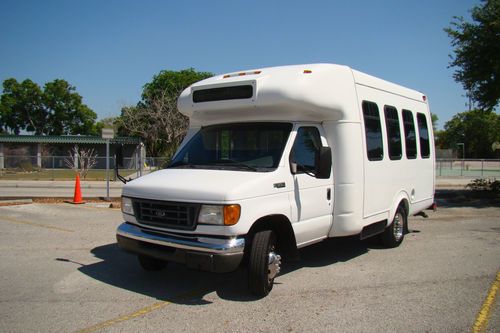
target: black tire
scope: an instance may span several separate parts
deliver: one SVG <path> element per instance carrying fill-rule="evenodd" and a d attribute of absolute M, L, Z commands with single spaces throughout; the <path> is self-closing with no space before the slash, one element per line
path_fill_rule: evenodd
<path fill-rule="evenodd" d="M 274 232 L 270 230 L 257 232 L 253 239 L 250 254 L 248 270 L 249 270 L 249 289 L 252 294 L 259 297 L 267 296 L 273 287 L 274 279 L 280 270 L 281 258 L 276 252 L 276 237 Z"/>
<path fill-rule="evenodd" d="M 144 270 L 149 271 L 159 271 L 163 269 L 167 266 L 167 262 L 166 261 L 147 256 L 143 255 L 138 255 L 138 260 L 140 265 Z"/>
<path fill-rule="evenodd" d="M 398 247 L 402 242 L 404 238 L 405 232 L 407 229 L 407 215 L 405 209 L 400 205 L 397 210 L 393 220 L 389 226 L 387 227 L 381 235 L 381 239 L 382 243 L 385 247 L 391 248 Z"/>

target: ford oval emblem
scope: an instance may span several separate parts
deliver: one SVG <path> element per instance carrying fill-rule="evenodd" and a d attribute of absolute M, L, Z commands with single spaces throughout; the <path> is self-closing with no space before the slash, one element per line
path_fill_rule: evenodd
<path fill-rule="evenodd" d="M 161 218 L 166 216 L 166 211 L 164 210 L 155 210 L 154 214 L 155 214 L 156 217 L 160 217 Z"/>

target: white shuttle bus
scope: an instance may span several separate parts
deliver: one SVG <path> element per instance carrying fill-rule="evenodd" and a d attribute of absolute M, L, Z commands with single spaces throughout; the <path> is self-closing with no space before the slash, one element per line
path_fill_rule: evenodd
<path fill-rule="evenodd" d="M 229 272 L 244 264 L 247 268 L 249 289 L 254 295 L 265 296 L 270 292 L 283 260 L 296 258 L 299 248 L 333 237 L 357 235 L 362 239 L 377 235 L 386 247 L 396 247 L 402 242 L 407 228 L 408 217 L 432 206 L 434 202 L 434 142 L 428 101 L 424 94 L 374 77 L 341 65 L 327 64 L 311 64 L 265 68 L 220 75 L 196 83 L 183 91 L 178 101 L 178 109 L 191 120 L 188 133 L 168 167 L 132 181 L 124 186 L 122 197 L 123 224 L 116 230 L 119 247 L 138 255 L 140 265 L 147 270 L 160 270 L 170 261 L 184 264 L 192 268 L 216 272 Z"/>

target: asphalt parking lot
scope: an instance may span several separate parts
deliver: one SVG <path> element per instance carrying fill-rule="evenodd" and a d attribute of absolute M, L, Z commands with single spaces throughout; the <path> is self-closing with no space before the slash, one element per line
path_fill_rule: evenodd
<path fill-rule="evenodd" d="M 353 238 L 329 240 L 301 250 L 301 260 L 285 267 L 270 295 L 263 299 L 254 299 L 247 293 L 245 270 L 227 274 L 213 274 L 194 271 L 173 264 L 160 273 L 148 273 L 141 270 L 133 256 L 118 250 L 115 241 L 115 229 L 121 222 L 121 212 L 103 205 L 35 204 L 0 207 L 0 294 L 0 332 L 251 332 L 302 332 L 307 331 L 342 332 L 470 332 L 475 323 L 487 323 L 487 332 L 497 332 L 500 325 L 500 305 L 486 301 L 491 298 L 500 265 L 500 207 L 492 205 L 471 205 L 463 207 L 445 206 L 429 213 L 429 218 L 415 217 L 410 218 L 410 232 L 401 246 L 395 249 L 382 249 L 373 241 L 359 241 Z"/>

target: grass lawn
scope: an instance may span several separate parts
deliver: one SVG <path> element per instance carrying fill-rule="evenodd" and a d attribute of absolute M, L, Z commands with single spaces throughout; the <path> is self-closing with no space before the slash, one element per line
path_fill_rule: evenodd
<path fill-rule="evenodd" d="M 3 180 L 74 180 L 76 176 L 75 171 L 68 169 L 43 169 L 39 171 L 24 172 L 16 170 L 17 171 L 7 170 L 0 170 L 0 179 Z M 90 170 L 86 176 L 85 180 L 93 181 L 106 180 L 106 170 L 100 169 L 96 169 L 94 170 Z M 120 170 L 120 174 L 127 176 L 136 172 L 136 170 Z M 109 170 L 110 180 L 114 179 L 114 170 Z"/>

